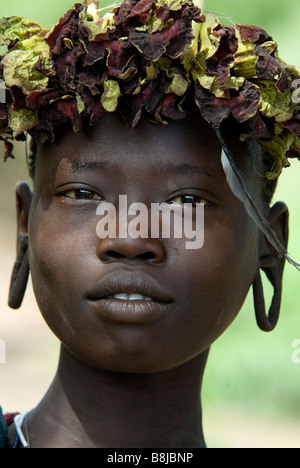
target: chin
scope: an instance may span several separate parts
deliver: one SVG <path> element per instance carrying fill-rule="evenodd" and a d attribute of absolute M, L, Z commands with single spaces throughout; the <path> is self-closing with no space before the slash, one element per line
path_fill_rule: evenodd
<path fill-rule="evenodd" d="M 78 350 L 67 350 L 78 360 L 87 366 L 97 369 L 110 372 L 132 374 L 151 374 L 158 373 L 170 370 L 179 366 L 185 362 L 191 360 L 193 357 L 180 361 L 168 359 L 162 359 L 163 354 L 154 355 L 153 350 L 148 353 L 141 353 L 141 351 L 127 352 L 123 351 L 119 353 L 113 353 L 108 355 L 103 352 L 98 354 L 82 352 Z"/>

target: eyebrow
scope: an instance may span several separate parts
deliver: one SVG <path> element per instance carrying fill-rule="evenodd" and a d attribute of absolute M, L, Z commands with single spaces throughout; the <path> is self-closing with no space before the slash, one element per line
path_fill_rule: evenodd
<path fill-rule="evenodd" d="M 206 167 L 202 166 L 198 166 L 187 164 L 173 164 L 169 162 L 161 162 L 153 166 L 159 173 L 163 172 L 172 175 L 195 176 L 204 176 L 215 181 L 219 183 L 224 183 L 224 179 L 211 168 Z M 81 159 L 71 160 L 70 163 L 71 173 L 77 173 L 88 170 L 110 170 L 119 171 L 120 167 L 116 164 L 109 161 L 84 161 Z"/>
<path fill-rule="evenodd" d="M 81 172 L 87 170 L 96 170 L 94 169 L 101 170 L 106 170 L 112 167 L 112 164 L 108 161 L 84 161 L 80 159 L 78 159 L 70 161 L 70 168 L 72 173 L 76 173 Z"/>
<path fill-rule="evenodd" d="M 159 170 L 176 175 L 205 176 L 219 183 L 223 183 L 224 181 L 220 174 L 211 168 L 203 166 L 198 166 L 187 164 L 180 164 L 178 165 L 167 162 L 166 164 L 162 163 L 158 165 Z"/>

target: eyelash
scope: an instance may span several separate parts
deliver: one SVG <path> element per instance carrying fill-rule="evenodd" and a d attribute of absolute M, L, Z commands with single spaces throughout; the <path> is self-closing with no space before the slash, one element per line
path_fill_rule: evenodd
<path fill-rule="evenodd" d="M 59 196 L 69 198 L 73 200 L 81 200 L 98 201 L 102 201 L 103 197 L 96 192 L 92 190 L 82 188 L 78 188 L 76 189 L 64 190 L 66 191 L 60 193 Z M 80 197 L 80 193 L 85 195 Z M 92 196 L 87 196 L 87 194 L 93 195 Z M 70 196 L 70 194 L 72 194 L 75 196 Z"/>
<path fill-rule="evenodd" d="M 95 191 L 84 188 L 73 188 L 75 189 L 66 190 L 58 194 L 59 197 L 64 197 L 68 198 L 72 200 L 95 201 L 102 201 L 105 199 Z M 211 208 L 215 205 L 202 197 L 193 195 L 185 194 L 187 195 L 178 195 L 172 199 L 167 202 L 167 203 L 172 205 L 175 204 L 183 206 L 186 204 L 192 204 L 195 209 L 197 204 L 203 203 L 206 207 Z M 181 198 L 181 204 L 175 201 Z M 184 198 L 187 201 L 183 201 Z M 72 194 L 73 196 L 69 195 Z"/>
<path fill-rule="evenodd" d="M 192 207 L 196 207 L 196 205 L 202 203 L 206 206 L 208 207 L 212 207 L 214 206 L 213 203 L 210 202 L 203 198 L 203 197 L 191 195 L 178 195 L 168 202 L 170 204 L 178 204 L 174 202 L 176 201 L 174 200 L 180 199 L 184 199 L 184 198 L 188 199 L 188 200 L 182 203 L 179 203 L 180 205 L 191 204 L 194 206 Z"/>

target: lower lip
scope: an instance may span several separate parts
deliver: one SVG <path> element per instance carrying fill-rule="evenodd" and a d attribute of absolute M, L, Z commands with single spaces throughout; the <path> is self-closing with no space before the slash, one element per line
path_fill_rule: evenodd
<path fill-rule="evenodd" d="M 106 298 L 95 301 L 91 301 L 92 305 L 96 309 L 96 313 L 103 319 L 110 322 L 129 324 L 147 324 L 155 322 L 170 310 L 171 304 L 153 301 L 133 300 L 134 301 Z"/>

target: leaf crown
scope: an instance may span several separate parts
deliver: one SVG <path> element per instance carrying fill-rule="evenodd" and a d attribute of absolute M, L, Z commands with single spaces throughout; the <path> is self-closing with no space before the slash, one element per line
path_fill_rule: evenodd
<path fill-rule="evenodd" d="M 135 127 L 143 114 L 161 124 L 186 117 L 184 103 L 188 94 L 192 93 L 202 115 L 214 128 L 219 128 L 223 120 L 231 116 L 241 125 L 240 140 L 257 140 L 274 159 L 274 166 L 267 176 L 271 179 L 278 177 L 284 167 L 289 165 L 289 158 L 300 158 L 300 94 L 297 87 L 300 83 L 300 72 L 280 59 L 276 42 L 261 28 L 244 25 L 223 26 L 212 13 L 203 14 L 191 0 L 125 0 L 102 18 L 90 12 L 87 3 L 76 3 L 51 30 L 43 29 L 40 25 L 25 18 L 14 17 L 0 19 L 0 44 L 5 50 L 0 57 L 0 122 L 0 139 L 4 140 L 6 148 L 5 160 L 12 155 L 13 140 L 25 140 L 27 133 L 37 142 L 54 141 L 56 128 L 70 122 L 75 132 L 81 132 L 85 125 L 95 125 L 106 113 L 120 111 L 131 127 Z"/>

